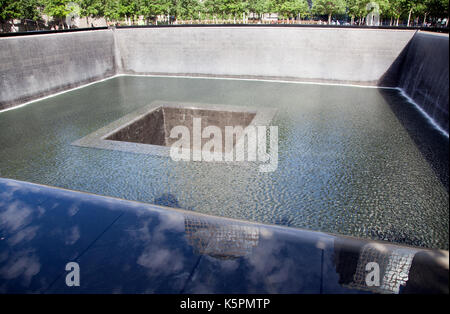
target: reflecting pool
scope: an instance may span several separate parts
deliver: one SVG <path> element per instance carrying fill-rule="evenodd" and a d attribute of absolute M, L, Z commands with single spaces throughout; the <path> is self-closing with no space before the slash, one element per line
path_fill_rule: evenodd
<path fill-rule="evenodd" d="M 448 183 L 448 147 L 448 139 L 430 126 L 414 107 L 403 98 L 398 90 L 326 85 L 218 79 L 119 76 L 12 110 L 0 113 L 0 176 L 70 189 L 186 209 L 209 214 L 400 243 L 426 247 L 448 249 L 449 212 Z M 70 145 L 75 141 L 157 100 L 176 102 L 277 109 L 270 125 L 278 126 L 279 144 L 278 167 L 275 172 L 261 173 L 257 163 L 174 162 L 169 157 Z"/>

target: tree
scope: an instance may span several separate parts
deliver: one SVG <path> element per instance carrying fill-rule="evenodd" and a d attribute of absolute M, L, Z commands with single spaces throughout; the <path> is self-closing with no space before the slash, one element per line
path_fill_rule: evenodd
<path fill-rule="evenodd" d="M 417 5 L 418 5 L 419 1 L 415 0 L 411 0 L 407 1 L 402 1 L 402 4 L 401 4 L 405 12 L 406 11 L 408 14 L 407 24 L 408 28 L 410 26 L 411 16 L 413 12 Z"/>
<path fill-rule="evenodd" d="M 405 0 L 390 0 L 390 4 L 388 9 L 389 11 L 388 15 L 392 17 L 395 21 L 395 25 L 398 26 L 399 24 L 399 20 L 402 15 L 404 12 L 403 1 Z"/>
<path fill-rule="evenodd" d="M 273 13 L 273 11 L 277 11 L 274 9 L 276 8 L 276 4 L 275 0 L 247 0 L 247 5 L 248 11 L 257 14 L 257 16 L 261 19 L 264 14 L 267 13 Z"/>
<path fill-rule="evenodd" d="M 73 8 L 73 7 L 69 5 L 72 2 L 69 0 L 44 0 L 44 13 L 54 18 L 57 24 L 63 27 L 64 27 L 64 25 L 63 21 L 67 15 L 68 15 L 72 12 Z"/>
<path fill-rule="evenodd" d="M 176 15 L 176 4 L 177 0 L 158 0 L 161 4 L 162 15 L 165 15 L 167 18 L 167 23 L 171 24 L 170 23 L 170 17 Z"/>
<path fill-rule="evenodd" d="M 80 15 L 81 17 L 85 17 L 86 19 L 87 24 L 89 25 L 89 17 L 100 17 L 104 16 L 105 2 L 105 0 L 78 0 L 77 2 L 80 8 Z"/>
<path fill-rule="evenodd" d="M 24 22 L 27 31 L 28 29 L 28 25 L 30 21 L 35 22 L 31 24 L 35 24 L 37 29 L 39 29 L 39 21 L 42 20 L 42 9 L 43 5 L 42 0 L 19 0 L 21 11 L 21 17 L 20 17 Z"/>
<path fill-rule="evenodd" d="M 354 24 L 354 20 L 355 18 L 359 19 L 359 24 L 361 24 L 362 20 L 367 14 L 367 8 L 368 4 L 372 1 L 368 0 L 347 0 L 346 2 L 349 16 L 351 17 L 351 22 L 352 26 Z"/>
<path fill-rule="evenodd" d="M 11 20 L 16 19 L 21 17 L 21 11 L 20 4 L 18 1 L 10 0 L 0 0 L 0 26 L 2 30 L 2 31 L 7 32 L 11 30 L 11 26 L 9 23 Z"/>
<path fill-rule="evenodd" d="M 304 18 L 309 12 L 309 6 L 306 0 L 281 0 L 277 5 L 277 10 L 281 15 L 289 17 L 289 18 L 299 16 L 297 17 Z"/>
<path fill-rule="evenodd" d="M 119 0 L 118 14 L 121 19 L 125 19 L 130 26 L 133 22 L 134 22 L 136 13 L 137 13 L 137 4 L 138 4 L 136 0 Z"/>
<path fill-rule="evenodd" d="M 230 15 L 234 17 L 241 12 L 241 4 L 240 0 L 221 0 L 220 4 L 219 5 L 219 9 L 222 14 L 229 17 Z"/>
<path fill-rule="evenodd" d="M 119 11 L 119 0 L 107 0 L 104 7 L 104 17 L 105 17 L 107 21 L 116 21 L 120 20 Z"/>
<path fill-rule="evenodd" d="M 345 13 L 346 7 L 346 5 L 345 0 L 312 0 L 312 9 L 314 13 L 321 15 L 327 15 L 328 17 L 328 24 L 332 23 L 331 22 L 331 19 L 333 14 L 341 14 Z"/>
<path fill-rule="evenodd" d="M 448 0 L 429 0 L 425 2 L 429 12 L 429 15 L 435 18 L 435 19 L 442 18 L 446 18 L 447 22 L 446 26 L 448 26 L 449 8 L 449 4 Z"/>
<path fill-rule="evenodd" d="M 88 24 L 91 17 L 104 17 L 109 21 L 125 21 L 132 25 L 138 16 L 143 16 L 147 23 L 159 16 L 175 16 L 180 19 L 202 19 L 205 15 L 216 20 L 218 17 L 227 18 L 234 17 L 235 23 L 237 16 L 246 22 L 246 17 L 252 13 L 254 17 L 260 18 L 266 13 L 277 13 L 284 18 L 291 18 L 296 17 L 303 18 L 309 14 L 326 15 L 330 24 L 333 15 L 348 13 L 352 25 L 357 17 L 361 21 L 374 7 L 379 11 L 380 17 L 388 18 L 398 26 L 400 19 L 407 20 L 407 25 L 411 25 L 414 20 L 420 20 L 443 24 L 448 23 L 448 0 L 0 0 L 0 27 L 5 31 L 10 29 L 12 20 L 20 19 L 27 23 L 27 21 L 38 21 L 44 13 L 54 18 L 57 24 L 61 25 L 67 16 L 79 11 L 80 16 L 85 17 Z M 75 8 L 74 3 L 79 4 Z"/>
<path fill-rule="evenodd" d="M 427 0 L 422 0 L 420 1 L 419 1 L 414 10 L 414 14 L 418 16 L 423 16 L 423 20 L 422 22 L 423 24 L 426 23 L 427 16 L 429 13 L 429 9 L 427 5 Z"/>
<path fill-rule="evenodd" d="M 197 0 L 177 0 L 175 6 L 175 10 L 177 18 L 183 19 L 183 20 L 199 18 L 199 13 L 202 9 L 202 7 L 201 3 Z"/>
<path fill-rule="evenodd" d="M 42 0 L 0 0 L 0 30 L 3 29 L 3 31 L 10 31 L 11 26 L 10 21 L 14 19 L 19 19 L 23 21 L 26 27 L 28 21 L 34 21 L 38 29 L 39 29 L 38 21 L 41 19 L 42 13 L 40 9 L 42 6 Z"/>
<path fill-rule="evenodd" d="M 376 0 L 375 2 L 378 4 L 379 8 L 380 19 L 381 18 L 390 18 L 390 25 L 392 25 L 393 19 L 392 20 L 392 16 L 389 15 L 390 1 L 391 0 Z"/>
<path fill-rule="evenodd" d="M 203 3 L 203 12 L 208 16 L 213 19 L 216 17 L 219 11 L 219 0 L 204 0 Z"/>
<path fill-rule="evenodd" d="M 146 22 L 146 24 L 149 24 L 149 21 L 155 19 L 157 15 L 162 14 L 163 12 L 161 5 L 158 1 L 152 0 L 139 0 L 137 4 L 137 12 L 138 14 L 143 16 Z"/>
<path fill-rule="evenodd" d="M 139 12 L 139 6 L 140 0 L 104 0 L 103 10 L 103 14 L 105 18 L 109 21 L 116 22 L 123 20 L 125 20 L 128 24 L 132 24 L 134 21 L 136 16 Z"/>

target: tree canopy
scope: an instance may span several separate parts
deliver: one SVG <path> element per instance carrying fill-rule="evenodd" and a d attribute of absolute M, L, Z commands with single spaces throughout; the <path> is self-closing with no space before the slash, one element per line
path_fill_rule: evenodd
<path fill-rule="evenodd" d="M 323 18 L 329 23 L 335 18 L 346 19 L 352 22 L 356 19 L 363 20 L 375 7 L 382 18 L 396 21 L 396 25 L 400 20 L 409 22 L 420 17 L 421 21 L 444 19 L 448 19 L 448 0 L 0 0 L 0 23 L 4 24 L 14 19 L 20 19 L 39 20 L 43 14 L 53 17 L 57 21 L 61 21 L 74 11 L 74 3 L 79 6 L 78 11 L 81 16 L 87 18 L 105 17 L 108 21 L 134 23 L 140 18 L 149 23 L 155 20 L 158 16 L 171 16 L 173 20 L 226 19 L 243 19 L 251 14 L 253 18 L 261 18 L 264 14 L 275 13 L 282 19 Z"/>

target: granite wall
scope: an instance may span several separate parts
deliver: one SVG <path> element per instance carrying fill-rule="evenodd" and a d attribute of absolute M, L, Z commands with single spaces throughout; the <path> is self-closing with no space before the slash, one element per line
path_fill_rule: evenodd
<path fill-rule="evenodd" d="M 400 77 L 397 85 L 422 108 L 440 127 L 448 133 L 449 129 L 449 35 L 423 32 L 418 32 L 413 38 L 407 50 L 400 69 L 399 70 Z"/>
<path fill-rule="evenodd" d="M 109 30 L 94 31 L 26 36 L 0 38 L 0 110 L 9 107 L 34 99 L 48 95 L 116 74 L 114 58 L 114 41 L 113 32 Z"/>
<path fill-rule="evenodd" d="M 416 102 L 448 133 L 448 60 L 449 36 L 445 35 L 403 30 L 301 27 L 211 27 L 123 28 L 107 30 L 0 38 L 0 110 L 8 107 L 117 74 L 159 74 L 273 78 L 323 82 L 330 82 L 399 87 Z"/>
<path fill-rule="evenodd" d="M 117 60 L 120 73 L 137 74 L 156 74 L 160 73 L 202 75 L 290 78 L 312 81 L 320 81 L 376 85 L 413 36 L 415 31 L 399 30 L 301 27 L 302 28 L 272 27 L 201 27 L 191 28 L 174 28 L 115 29 L 118 56 Z"/>

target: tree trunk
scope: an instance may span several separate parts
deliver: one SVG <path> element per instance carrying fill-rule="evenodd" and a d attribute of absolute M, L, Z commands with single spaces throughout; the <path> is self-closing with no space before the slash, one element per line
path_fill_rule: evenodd
<path fill-rule="evenodd" d="M 398 28 L 399 24 L 399 16 L 396 20 L 396 25 Z"/>
<path fill-rule="evenodd" d="M 427 24 L 426 23 L 427 13 L 425 13 L 424 16 L 423 25 Z"/>
<path fill-rule="evenodd" d="M 332 14 L 330 13 L 329 12 L 328 19 L 328 23 L 330 26 L 331 22 Z"/>
<path fill-rule="evenodd" d="M 391 17 L 390 20 L 390 24 L 388 25 L 392 26 L 393 22 L 393 17 Z"/>
<path fill-rule="evenodd" d="M 354 15 L 352 15 L 351 18 L 351 23 L 349 24 L 354 25 Z"/>
<path fill-rule="evenodd" d="M 407 25 L 408 28 L 410 26 L 410 22 L 412 10 L 412 7 L 409 11 Z"/>

